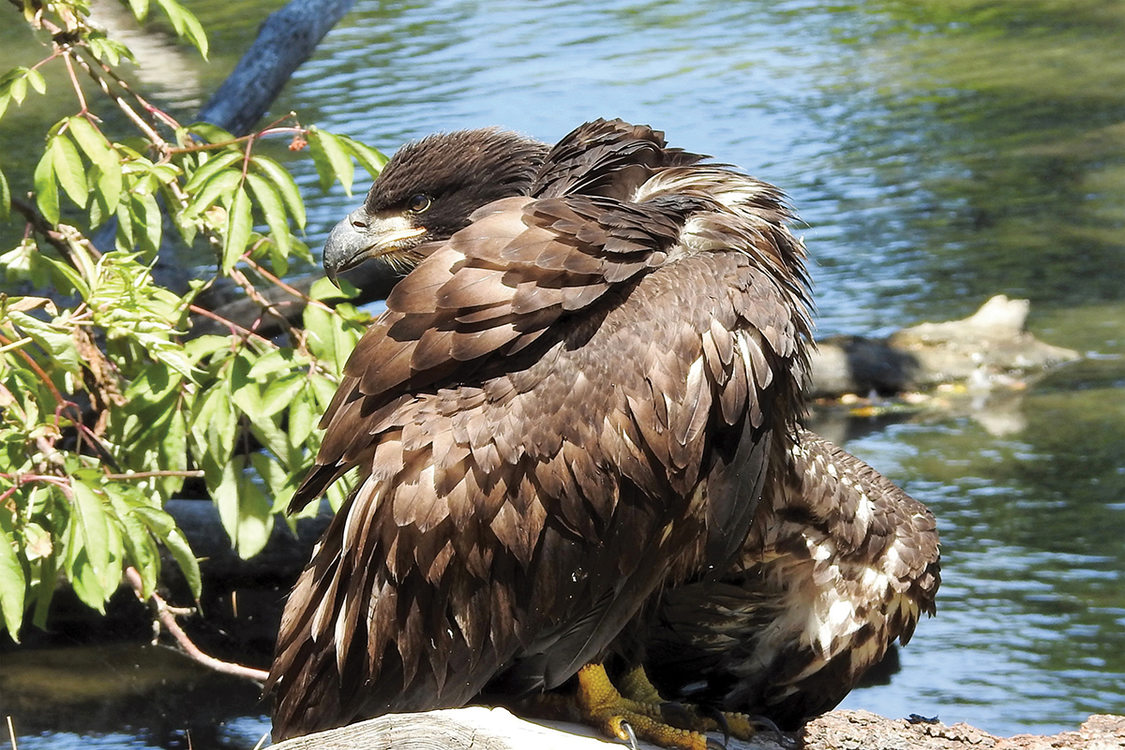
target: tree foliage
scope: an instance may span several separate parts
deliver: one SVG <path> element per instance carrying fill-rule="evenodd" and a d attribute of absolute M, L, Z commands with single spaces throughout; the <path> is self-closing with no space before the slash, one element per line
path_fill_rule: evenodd
<path fill-rule="evenodd" d="M 163 506 L 190 481 L 203 481 L 235 549 L 246 558 L 258 552 L 310 462 L 319 437 L 315 424 L 333 394 L 344 361 L 367 320 L 323 279 L 305 296 L 282 281 L 293 258 L 312 260 L 300 236 L 306 220 L 301 194 L 287 169 L 258 148 L 264 138 L 288 138 L 292 150 L 311 155 L 324 188 L 338 180 L 350 191 L 356 162 L 374 176 L 386 160 L 380 153 L 346 137 L 301 125 L 293 113 L 240 139 L 209 124 L 182 125 L 134 90 L 118 71 L 122 61 L 133 60 L 129 49 L 88 24 L 88 2 L 24 0 L 0 14 L 8 24 L 22 17 L 43 39 L 47 56 L 0 77 L 0 116 L 32 95 L 48 93 L 42 69 L 52 64 L 65 67 L 74 110 L 47 130 L 31 186 L 9 184 L 0 162 L 0 220 L 21 221 L 26 228 L 22 242 L 0 255 L 4 278 L 21 288 L 22 297 L 0 293 L 0 622 L 15 639 L 28 610 L 41 625 L 60 579 L 67 580 L 83 603 L 101 611 L 129 566 L 138 570 L 147 594 L 159 581 L 162 546 L 171 553 L 198 598 L 201 586 L 199 567 L 183 534 Z M 284 335 L 270 338 L 197 305 L 198 294 L 223 276 L 262 306 L 259 320 L 282 317 L 262 293 L 277 285 L 305 304 L 302 327 L 284 324 Z M 185 295 L 155 284 L 151 271 L 162 244 L 172 239 L 213 251 L 213 260 Z M 206 56 L 207 39 L 199 20 L 175 0 L 153 0 L 177 34 Z M 114 248 L 100 253 L 90 240 L 93 230 L 116 221 Z M 189 336 L 192 321 L 203 316 L 220 322 L 226 334 Z M 129 128 L 111 133 L 98 108 L 116 109 Z M 128 0 L 139 22 L 151 12 L 149 0 Z M 82 78 L 96 84 L 96 98 L 83 94 Z"/>

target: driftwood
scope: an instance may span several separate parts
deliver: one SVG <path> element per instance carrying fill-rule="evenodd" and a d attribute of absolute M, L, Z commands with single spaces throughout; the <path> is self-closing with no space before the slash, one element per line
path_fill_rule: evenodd
<path fill-rule="evenodd" d="M 729 740 L 726 744 L 729 750 L 903 750 L 1049 750 L 1120 750 L 1125 747 L 1125 716 L 1093 715 L 1078 730 L 1051 736 L 1023 735 L 1003 739 L 961 722 L 951 726 L 918 717 L 910 719 L 887 719 L 867 711 L 833 711 L 807 724 L 800 732 L 784 738 L 766 731 L 748 742 Z M 623 745 L 596 738 L 591 729 L 574 725 L 535 723 L 516 717 L 503 708 L 474 707 L 386 716 L 337 729 L 288 740 L 273 746 L 276 750 L 380 750 L 400 748 L 459 750 L 508 750 L 533 747 L 539 750 L 602 750 Z"/>
<path fill-rule="evenodd" d="M 976 313 L 966 319 L 937 323 L 924 323 L 898 331 L 884 340 L 855 336 L 830 338 L 818 342 L 818 350 L 812 355 L 808 388 L 812 397 L 831 397 L 849 393 L 864 395 L 872 392 L 883 395 L 930 389 L 941 384 L 959 382 L 978 389 L 1022 385 L 1022 379 L 1058 365 L 1080 359 L 1079 352 L 1043 343 L 1025 329 L 1030 302 L 997 295 L 988 300 Z"/>

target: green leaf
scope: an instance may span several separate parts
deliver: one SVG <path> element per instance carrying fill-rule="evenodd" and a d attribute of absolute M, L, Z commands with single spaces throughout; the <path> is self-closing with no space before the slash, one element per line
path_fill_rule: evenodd
<path fill-rule="evenodd" d="M 27 82 L 26 74 L 27 68 L 19 68 L 21 75 L 11 81 L 9 92 L 11 96 L 18 104 L 22 104 L 26 96 Z"/>
<path fill-rule="evenodd" d="M 291 445 L 295 448 L 305 447 L 309 441 L 319 417 L 319 412 L 316 408 L 314 393 L 311 388 L 307 388 L 291 401 L 288 413 L 287 429 Z M 316 445 L 308 445 L 309 450 L 315 450 Z"/>
<path fill-rule="evenodd" d="M 224 465 L 222 472 L 222 480 L 218 487 L 212 488 L 212 496 L 219 510 L 220 519 L 238 554 L 245 559 L 257 554 L 264 546 L 272 529 L 273 517 L 271 511 L 272 505 L 259 485 L 252 481 L 246 473 L 246 458 L 240 456 Z"/>
<path fill-rule="evenodd" d="M 0 520 L 0 615 L 3 623 L 12 639 L 17 642 L 22 622 L 25 604 L 26 588 L 25 573 L 17 555 L 17 547 L 13 532 L 6 520 Z"/>
<path fill-rule="evenodd" d="M 184 210 L 185 214 L 192 216 L 197 215 L 221 200 L 229 200 L 240 185 L 242 178 L 241 171 L 228 169 L 220 172 L 207 182 L 195 195 Z"/>
<path fill-rule="evenodd" d="M 185 7 L 174 0 L 155 0 L 168 17 L 178 35 L 185 38 L 199 49 L 202 56 L 206 59 L 208 52 L 208 43 L 205 32 L 197 18 Z"/>
<path fill-rule="evenodd" d="M 351 196 L 351 188 L 354 175 L 354 163 L 339 138 L 332 134 L 312 127 L 309 131 L 310 150 L 319 176 L 322 189 L 327 190 L 335 179 L 339 179 L 347 195 Z"/>
<path fill-rule="evenodd" d="M 0 168 L 0 221 L 8 220 L 10 213 L 10 208 L 11 202 L 10 189 L 6 177 Z"/>
<path fill-rule="evenodd" d="M 86 552 L 95 575 L 100 579 L 104 576 L 110 562 L 109 532 L 106 514 L 106 509 L 101 497 L 82 481 L 74 481 L 72 485 L 76 518 Z"/>
<path fill-rule="evenodd" d="M 303 228 L 306 224 L 306 214 L 303 202 L 298 188 L 290 173 L 283 168 L 275 161 L 267 157 L 256 155 L 251 158 L 251 165 L 261 171 L 279 193 L 298 227 Z"/>
<path fill-rule="evenodd" d="M 32 622 L 38 627 L 45 630 L 50 606 L 57 584 L 59 559 L 55 554 L 43 559 L 40 565 L 32 565 L 33 569 L 38 569 L 38 575 L 33 584 L 34 611 Z"/>
<path fill-rule="evenodd" d="M 71 139 L 61 132 L 53 138 L 50 147 L 54 152 L 53 161 L 56 176 L 63 189 L 73 202 L 81 207 L 85 207 L 88 196 L 88 188 L 85 176 L 85 170 L 77 149 Z"/>
<path fill-rule="evenodd" d="M 266 417 L 270 417 L 289 406 L 293 399 L 304 389 L 306 377 L 303 373 L 294 373 L 294 374 L 271 381 L 262 395 L 261 400 L 262 414 Z"/>
<path fill-rule="evenodd" d="M 18 311 L 8 311 L 8 318 L 18 326 L 23 333 L 31 338 L 50 355 L 52 360 L 71 373 L 80 373 L 80 360 L 72 333 L 66 328 L 52 324 Z"/>
<path fill-rule="evenodd" d="M 169 550 L 184 574 L 194 597 L 198 599 L 201 593 L 201 577 L 198 562 L 182 532 L 176 527 L 174 519 L 166 512 L 157 508 L 139 505 L 131 510 Z"/>
<path fill-rule="evenodd" d="M 143 252 L 149 257 L 153 256 L 159 251 L 163 226 L 163 215 L 156 200 L 155 196 L 150 193 L 131 191 L 126 198 L 133 227 L 133 235 L 136 239 L 136 244 L 133 249 Z"/>
<path fill-rule="evenodd" d="M 28 81 L 33 89 L 42 95 L 46 93 L 46 82 L 44 76 L 36 69 L 28 69 L 26 75 Z"/>
<path fill-rule="evenodd" d="M 201 595 L 201 575 L 197 558 L 191 550 L 186 538 L 181 530 L 177 528 L 171 531 L 163 540 L 183 573 L 194 598 L 198 600 Z"/>
<path fill-rule="evenodd" d="M 95 188 L 95 198 L 105 215 L 113 214 L 116 209 L 122 193 L 122 170 L 120 157 L 107 143 L 106 139 L 85 117 L 75 116 L 67 120 L 68 130 L 82 151 L 95 166 L 93 184 Z"/>
<path fill-rule="evenodd" d="M 241 151 L 233 150 L 225 150 L 220 153 L 212 156 L 201 163 L 184 185 L 184 191 L 190 194 L 195 193 L 199 188 L 220 171 L 229 167 L 235 163 L 243 160 L 244 155 Z"/>
<path fill-rule="evenodd" d="M 281 464 L 264 453 L 256 453 L 250 456 L 251 464 L 265 483 L 269 494 L 272 498 L 271 513 L 282 512 L 287 506 L 296 488 L 289 475 Z"/>
<path fill-rule="evenodd" d="M 379 151 L 360 142 L 345 136 L 338 136 L 341 142 L 346 146 L 348 150 L 369 173 L 373 179 L 379 175 L 389 158 Z"/>
<path fill-rule="evenodd" d="M 80 547 L 69 570 L 69 577 L 73 590 L 80 600 L 88 606 L 104 614 L 105 609 L 104 604 L 108 596 L 98 572 L 90 562 L 87 551 L 84 547 Z"/>
<path fill-rule="evenodd" d="M 40 211 L 51 225 L 58 225 L 60 216 L 57 184 L 55 180 L 54 150 L 48 148 L 38 163 L 34 172 L 33 183 L 36 194 L 36 201 Z"/>
<path fill-rule="evenodd" d="M 302 368 L 309 363 L 307 356 L 302 355 L 289 348 L 280 348 L 269 352 L 255 360 L 248 374 L 251 379 L 259 381 L 281 372 L 290 372 L 298 368 Z"/>
<path fill-rule="evenodd" d="M 103 31 L 93 30 L 86 35 L 86 40 L 92 53 L 97 59 L 105 62 L 114 67 L 118 66 L 122 58 L 135 62 L 135 57 L 127 46 L 115 40 L 107 39 Z"/>
<path fill-rule="evenodd" d="M 213 144 L 236 140 L 230 132 L 225 130 L 218 126 L 205 122 L 198 122 L 190 125 L 185 129 L 191 134 L 200 136 L 207 142 Z"/>
<path fill-rule="evenodd" d="M 160 565 L 159 552 L 148 529 L 135 514 L 123 498 L 113 497 L 112 499 L 116 513 L 126 532 L 123 539 L 130 563 L 139 573 L 142 583 L 142 597 L 146 599 L 151 596 L 157 585 Z"/>
<path fill-rule="evenodd" d="M 115 247 L 119 250 L 128 252 L 132 251 L 134 244 L 133 224 L 128 204 L 128 202 L 123 202 L 118 205 L 116 213 L 117 223 L 117 232 L 115 236 Z"/>
<path fill-rule="evenodd" d="M 143 21 L 147 18 L 149 11 L 149 4 L 148 0 L 128 0 L 129 7 L 138 21 Z"/>
<path fill-rule="evenodd" d="M 253 173 L 247 173 L 247 180 L 261 208 L 274 241 L 283 255 L 288 256 L 290 249 L 290 232 L 281 197 L 266 180 Z"/>
<path fill-rule="evenodd" d="M 244 187 L 240 186 L 235 193 L 233 202 L 228 211 L 222 258 L 222 270 L 224 274 L 229 273 L 237 263 L 245 251 L 253 226 L 249 198 Z"/>

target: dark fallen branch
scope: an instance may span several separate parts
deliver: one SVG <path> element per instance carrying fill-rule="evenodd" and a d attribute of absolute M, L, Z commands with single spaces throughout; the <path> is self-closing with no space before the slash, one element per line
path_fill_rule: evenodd
<path fill-rule="evenodd" d="M 352 7 L 354 0 L 292 0 L 286 6 L 270 15 L 262 25 L 255 41 L 232 72 L 199 113 L 199 119 L 219 126 L 236 135 L 246 135 L 265 113 L 294 71 L 311 56 L 322 38 Z"/>
<path fill-rule="evenodd" d="M 504 709 L 468 708 L 386 716 L 334 730 L 296 738 L 271 746 L 279 750 L 352 750 L 400 747 L 458 750 L 511 750 L 533 746 L 540 750 L 602 750 L 623 745 L 597 740 L 588 728 L 564 724 L 548 726 L 520 719 Z M 1078 730 L 1051 736 L 1023 735 L 1003 739 L 961 722 L 950 726 L 918 717 L 910 719 L 889 719 L 864 711 L 835 711 L 813 720 L 797 734 L 797 746 L 807 750 L 837 750 L 842 747 L 869 750 L 1043 750 L 1063 748 L 1070 750 L 1103 750 L 1125 747 L 1125 716 L 1092 715 Z M 730 750 L 785 750 L 793 746 L 772 733 L 764 733 L 748 742 L 729 740 L 725 746 Z"/>

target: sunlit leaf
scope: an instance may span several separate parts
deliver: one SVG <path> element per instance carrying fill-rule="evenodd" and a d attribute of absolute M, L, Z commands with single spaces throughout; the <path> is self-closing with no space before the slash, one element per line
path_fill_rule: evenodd
<path fill-rule="evenodd" d="M 335 178 L 340 181 L 346 193 L 350 196 L 354 173 L 354 163 L 340 140 L 332 134 L 314 127 L 309 129 L 310 150 L 319 176 L 322 189 L 328 190 Z"/>
<path fill-rule="evenodd" d="M 228 150 L 212 156 L 205 161 L 193 172 L 188 180 L 184 185 L 184 191 L 188 193 L 194 193 L 205 183 L 220 171 L 242 160 L 244 156 L 242 152 L 233 150 Z"/>
<path fill-rule="evenodd" d="M 222 199 L 228 199 L 237 190 L 242 179 L 241 171 L 228 169 L 220 172 L 207 182 L 191 200 L 185 209 L 185 213 L 189 215 L 197 215 Z"/>
<path fill-rule="evenodd" d="M 24 613 L 26 589 L 25 573 L 17 555 L 17 544 L 11 528 L 5 519 L 0 518 L 0 615 L 3 623 L 12 639 L 17 642 Z"/>
<path fill-rule="evenodd" d="M 5 175 L 2 169 L 0 169 L 0 221 L 7 220 L 10 214 L 10 208 L 11 202 L 10 189 Z"/>
<path fill-rule="evenodd" d="M 236 192 L 228 213 L 228 220 L 224 240 L 222 259 L 222 273 L 229 273 L 237 263 L 245 251 L 252 228 L 252 218 L 249 198 L 244 187 L 240 186 Z"/>
<path fill-rule="evenodd" d="M 275 161 L 267 157 L 256 155 L 251 159 L 251 165 L 259 169 L 271 183 L 281 196 L 298 227 L 303 228 L 306 223 L 306 212 L 297 186 L 292 176 Z"/>
<path fill-rule="evenodd" d="M 57 185 L 55 180 L 54 149 L 47 149 L 38 163 L 34 172 L 33 180 L 36 196 L 36 202 L 40 211 L 49 223 L 57 225 L 60 217 Z"/>
<path fill-rule="evenodd" d="M 85 117 L 76 116 L 68 119 L 68 130 L 83 152 L 96 168 L 93 177 L 96 201 L 107 215 L 115 211 L 122 193 L 122 173 L 120 156 L 107 144 L 105 139 Z"/>
<path fill-rule="evenodd" d="M 8 311 L 8 318 L 19 327 L 20 331 L 32 339 L 51 356 L 51 360 L 72 373 L 79 373 L 81 359 L 78 353 L 72 333 L 67 328 L 50 323 L 18 311 Z"/>
<path fill-rule="evenodd" d="M 26 76 L 28 81 L 32 88 L 40 94 L 46 94 L 46 82 L 44 76 L 36 69 L 32 68 L 27 70 Z"/>
<path fill-rule="evenodd" d="M 56 176 L 63 189 L 73 202 L 82 207 L 86 205 L 88 189 L 85 176 L 85 170 L 77 149 L 71 139 L 61 132 L 52 139 L 50 147 L 54 152 L 53 163 Z"/>
<path fill-rule="evenodd" d="M 266 180 L 253 173 L 248 173 L 247 180 L 251 189 L 261 208 L 274 241 L 283 255 L 288 255 L 290 250 L 290 233 L 281 197 Z"/>
<path fill-rule="evenodd" d="M 109 533 L 105 506 L 101 497 L 82 481 L 74 481 L 72 485 L 76 518 L 83 542 L 95 575 L 101 579 L 110 562 Z"/>
<path fill-rule="evenodd" d="M 129 7 L 138 21 L 143 21 L 147 18 L 149 11 L 149 4 L 148 0 L 128 0 Z"/>
<path fill-rule="evenodd" d="M 339 140 L 346 146 L 348 150 L 364 168 L 368 171 L 372 178 L 377 177 L 389 159 L 379 151 L 351 138 L 344 136 L 338 136 Z"/>

